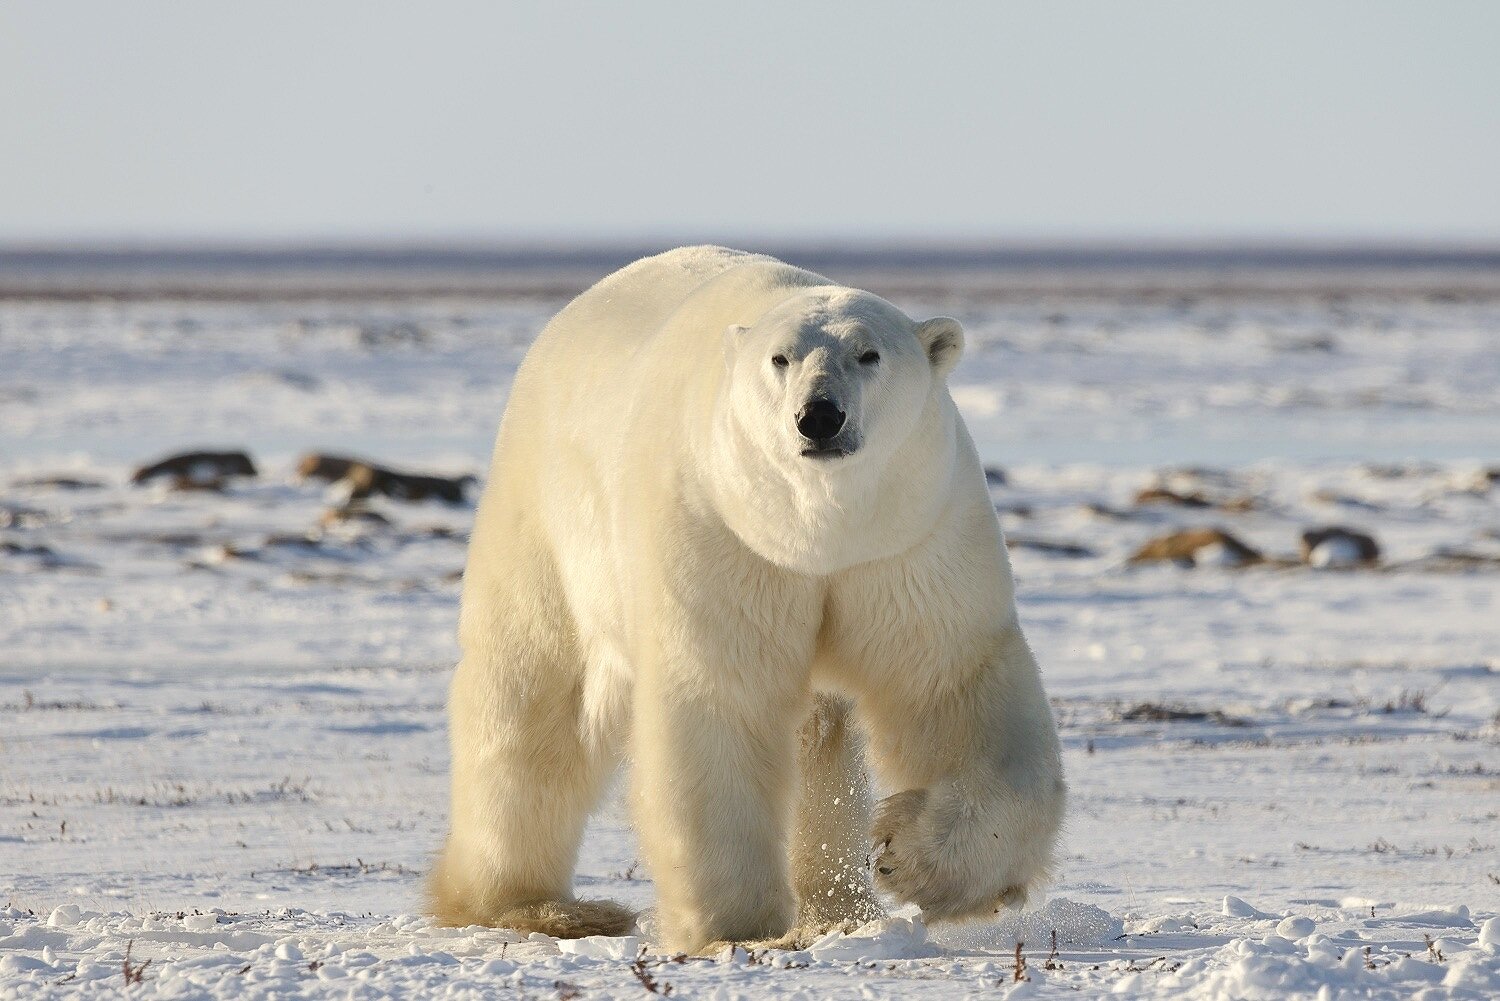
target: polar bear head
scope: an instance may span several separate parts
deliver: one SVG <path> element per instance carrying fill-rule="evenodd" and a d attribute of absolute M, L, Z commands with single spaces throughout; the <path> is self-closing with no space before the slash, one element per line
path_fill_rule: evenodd
<path fill-rule="evenodd" d="M 732 326 L 726 334 L 730 376 L 727 400 L 735 423 L 755 441 L 773 464 L 794 475 L 834 476 L 848 469 L 883 464 L 910 436 L 928 407 L 929 396 L 958 361 L 964 343 L 960 325 L 947 317 L 916 323 L 890 303 L 867 292 L 841 287 L 818 287 L 793 295 L 767 312 L 752 326 Z"/>
<path fill-rule="evenodd" d="M 826 573 L 903 550 L 929 532 L 943 506 L 956 459 L 957 415 L 946 389 L 946 378 L 962 352 L 963 334 L 958 322 L 944 317 L 917 323 L 891 304 L 869 293 L 842 287 L 819 286 L 796 291 L 747 326 L 731 326 L 726 333 L 727 377 L 719 397 L 712 453 L 706 459 L 717 508 L 741 540 L 772 563 L 804 573 Z"/>

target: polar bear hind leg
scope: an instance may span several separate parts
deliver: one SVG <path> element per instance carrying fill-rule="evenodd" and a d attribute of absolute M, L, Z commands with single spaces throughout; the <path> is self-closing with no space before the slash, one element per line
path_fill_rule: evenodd
<path fill-rule="evenodd" d="M 849 702 L 832 696 L 816 695 L 813 712 L 802 731 L 799 758 L 801 781 L 791 846 L 791 868 L 798 904 L 797 929 L 816 935 L 832 928 L 854 926 L 886 916 L 876 898 L 867 864 L 871 815 L 870 781 L 864 765 L 863 744 Z"/>
<path fill-rule="evenodd" d="M 452 786 L 451 833 L 428 885 L 430 913 L 449 926 L 486 925 L 569 938 L 627 933 L 635 923 L 634 912 L 609 900 L 574 900 L 571 880 L 584 825 L 617 761 L 608 737 L 590 733 L 583 720 L 583 662 L 550 557 L 533 533 L 491 532 L 474 544 L 495 549 L 483 559 L 469 561 L 461 631 L 464 653 L 454 677 L 451 696 Z"/>

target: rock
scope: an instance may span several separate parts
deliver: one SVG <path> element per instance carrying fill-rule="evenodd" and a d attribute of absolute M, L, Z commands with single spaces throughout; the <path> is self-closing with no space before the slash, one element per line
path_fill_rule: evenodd
<path fill-rule="evenodd" d="M 60 569 L 94 571 L 99 568 L 95 565 L 79 559 L 61 554 L 46 545 L 17 543 L 8 540 L 0 542 L 0 556 L 15 558 L 2 561 L 20 569 L 33 570 L 41 569 L 48 570 Z"/>
<path fill-rule="evenodd" d="M 100 489 L 105 486 L 103 481 L 90 478 L 81 478 L 64 475 L 45 475 L 13 480 L 11 486 L 18 488 L 70 490 L 68 491 Z"/>
<path fill-rule="evenodd" d="M 405 473 L 357 462 L 338 482 L 342 486 L 346 486 L 350 500 L 361 500 L 376 494 L 381 494 L 395 499 L 407 501 L 440 500 L 450 504 L 461 504 L 465 502 L 468 488 L 478 483 L 477 479 L 471 475 L 453 478 Z"/>
<path fill-rule="evenodd" d="M 313 555 L 321 553 L 324 549 L 322 539 L 318 534 L 309 532 L 301 534 L 273 534 L 266 537 L 263 544 L 265 548 L 291 550 L 304 555 Z"/>
<path fill-rule="evenodd" d="M 1169 706 L 1157 703 L 1146 702 L 1140 703 L 1121 713 L 1119 719 L 1128 722 L 1209 722 L 1230 727 L 1246 727 L 1250 725 L 1250 721 L 1244 718 L 1232 716 L 1220 710 L 1199 710 L 1183 707 Z"/>
<path fill-rule="evenodd" d="M 384 527 L 390 525 L 390 520 L 378 511 L 356 504 L 327 509 L 320 518 L 318 523 L 326 529 L 342 525 L 360 525 Z"/>
<path fill-rule="evenodd" d="M 1301 536 L 1301 551 L 1303 561 L 1309 565 L 1322 568 L 1370 565 L 1378 562 L 1380 555 L 1379 544 L 1369 535 L 1339 526 L 1327 526 L 1304 531 Z"/>
<path fill-rule="evenodd" d="M 200 479 L 184 476 L 174 476 L 169 483 L 169 489 L 175 492 L 192 492 L 223 493 L 227 485 L 226 480 L 222 478 Z"/>
<path fill-rule="evenodd" d="M 1022 536 L 1006 536 L 1006 542 L 1009 549 L 1028 549 L 1046 554 L 1068 558 L 1086 558 L 1096 556 L 1095 551 L 1088 547 L 1077 543 L 1047 540 Z"/>
<path fill-rule="evenodd" d="M 1088 514 L 1094 517 L 1115 521 L 1132 521 L 1149 520 L 1151 516 L 1138 511 L 1115 508 L 1096 502 L 1089 502 L 1082 505 L 1082 509 Z"/>
<path fill-rule="evenodd" d="M 0 542 L 0 552 L 12 555 L 31 556 L 46 559 L 55 557 L 55 552 L 48 546 L 39 544 L 29 545 L 6 540 Z"/>
<path fill-rule="evenodd" d="M 255 550 L 246 548 L 227 542 L 208 547 L 203 554 L 203 562 L 207 565 L 219 565 L 237 560 L 254 560 L 259 558 L 259 554 Z"/>
<path fill-rule="evenodd" d="M 309 453 L 299 460 L 296 469 L 299 480 L 316 479 L 332 482 L 342 479 L 354 465 L 363 464 L 361 460 L 348 457 L 318 453 Z"/>
<path fill-rule="evenodd" d="M 1259 510 L 1262 505 L 1260 499 L 1252 495 L 1241 495 L 1221 501 L 1218 506 L 1220 510 L 1231 513 L 1244 513 Z"/>
<path fill-rule="evenodd" d="M 478 483 L 474 476 L 446 477 L 407 473 L 362 460 L 344 456 L 314 453 L 302 457 L 297 466 L 298 476 L 303 479 L 319 479 L 334 483 L 341 488 L 349 501 L 359 501 L 378 494 L 400 500 L 415 501 L 434 499 L 453 504 L 465 503 L 468 488 Z"/>
<path fill-rule="evenodd" d="M 1153 487 L 1139 491 L 1134 498 L 1134 503 L 1138 506 L 1150 504 L 1171 504 L 1191 508 L 1207 508 L 1212 506 L 1212 502 L 1200 492 L 1183 493 L 1163 487 Z"/>
<path fill-rule="evenodd" d="M 226 478 L 238 476 L 255 477 L 258 472 L 248 455 L 242 451 L 211 452 L 207 451 L 195 451 L 172 455 L 137 469 L 131 477 L 131 483 L 139 485 L 161 477 L 172 477 L 175 482 L 185 481 L 204 486 L 221 483 Z"/>
<path fill-rule="evenodd" d="M 1130 558 L 1129 563 L 1173 562 L 1183 566 L 1217 565 L 1237 567 L 1263 562 L 1264 556 L 1226 531 L 1215 528 L 1197 528 L 1172 533 L 1151 539 L 1138 549 Z"/>

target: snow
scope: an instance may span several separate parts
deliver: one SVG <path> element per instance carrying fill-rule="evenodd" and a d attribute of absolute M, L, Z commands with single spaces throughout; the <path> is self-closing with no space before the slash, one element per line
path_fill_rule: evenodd
<path fill-rule="evenodd" d="M 290 476 L 301 451 L 347 452 L 422 471 L 481 474 L 511 375 L 534 331 L 562 302 L 555 291 L 494 297 L 88 301 L 0 300 L 0 953 L 0 997 L 641 997 L 666 987 L 679 997 L 807 997 L 1492 998 L 1500 994 L 1500 489 L 1500 297 L 1460 276 L 1327 295 L 1310 285 L 1155 292 L 1116 286 L 1066 290 L 963 279 L 891 278 L 892 297 L 916 315 L 959 315 L 970 340 L 954 391 L 996 476 L 991 491 L 1013 547 L 1023 619 L 1055 703 L 1072 794 L 1056 882 L 1028 909 L 974 924 L 927 927 L 914 910 L 789 951 L 672 957 L 655 940 L 649 911 L 637 936 L 561 942 L 496 929 L 441 929 L 420 915 L 420 881 L 445 828 L 447 754 L 443 706 L 470 508 L 373 500 L 384 519 L 323 523 L 334 492 Z M 576 890 L 649 909 L 653 892 L 616 787 L 589 825 Z M 262 471 L 217 493 L 128 486 L 132 464 L 198 446 L 249 449 Z M 1194 527 L 1221 527 L 1269 559 L 1132 566 L 1127 558 L 1151 537 Z M 1378 566 L 1301 565 L 1300 532 L 1329 524 L 1372 534 L 1383 551 Z M 1209 508 L 1133 502 L 1152 485 L 1207 498 Z M 59 475 L 98 484 L 71 489 L 44 482 Z"/>

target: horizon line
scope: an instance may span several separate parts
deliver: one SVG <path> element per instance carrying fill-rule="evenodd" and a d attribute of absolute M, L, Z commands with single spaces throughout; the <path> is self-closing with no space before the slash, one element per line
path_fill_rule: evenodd
<path fill-rule="evenodd" d="M 1320 264 L 1358 266 L 1500 266 L 1500 240 L 1415 239 L 1192 239 L 1141 238 L 981 240 L 976 239 L 796 237 L 713 240 L 637 237 L 576 239 L 558 238 L 179 239 L 0 241 L 0 266 L 162 266 L 195 269 L 225 265 L 244 267 L 448 267 L 589 266 L 647 255 L 677 246 L 714 242 L 778 255 L 807 256 L 850 264 L 950 267 L 1147 265 L 1187 266 Z"/>

